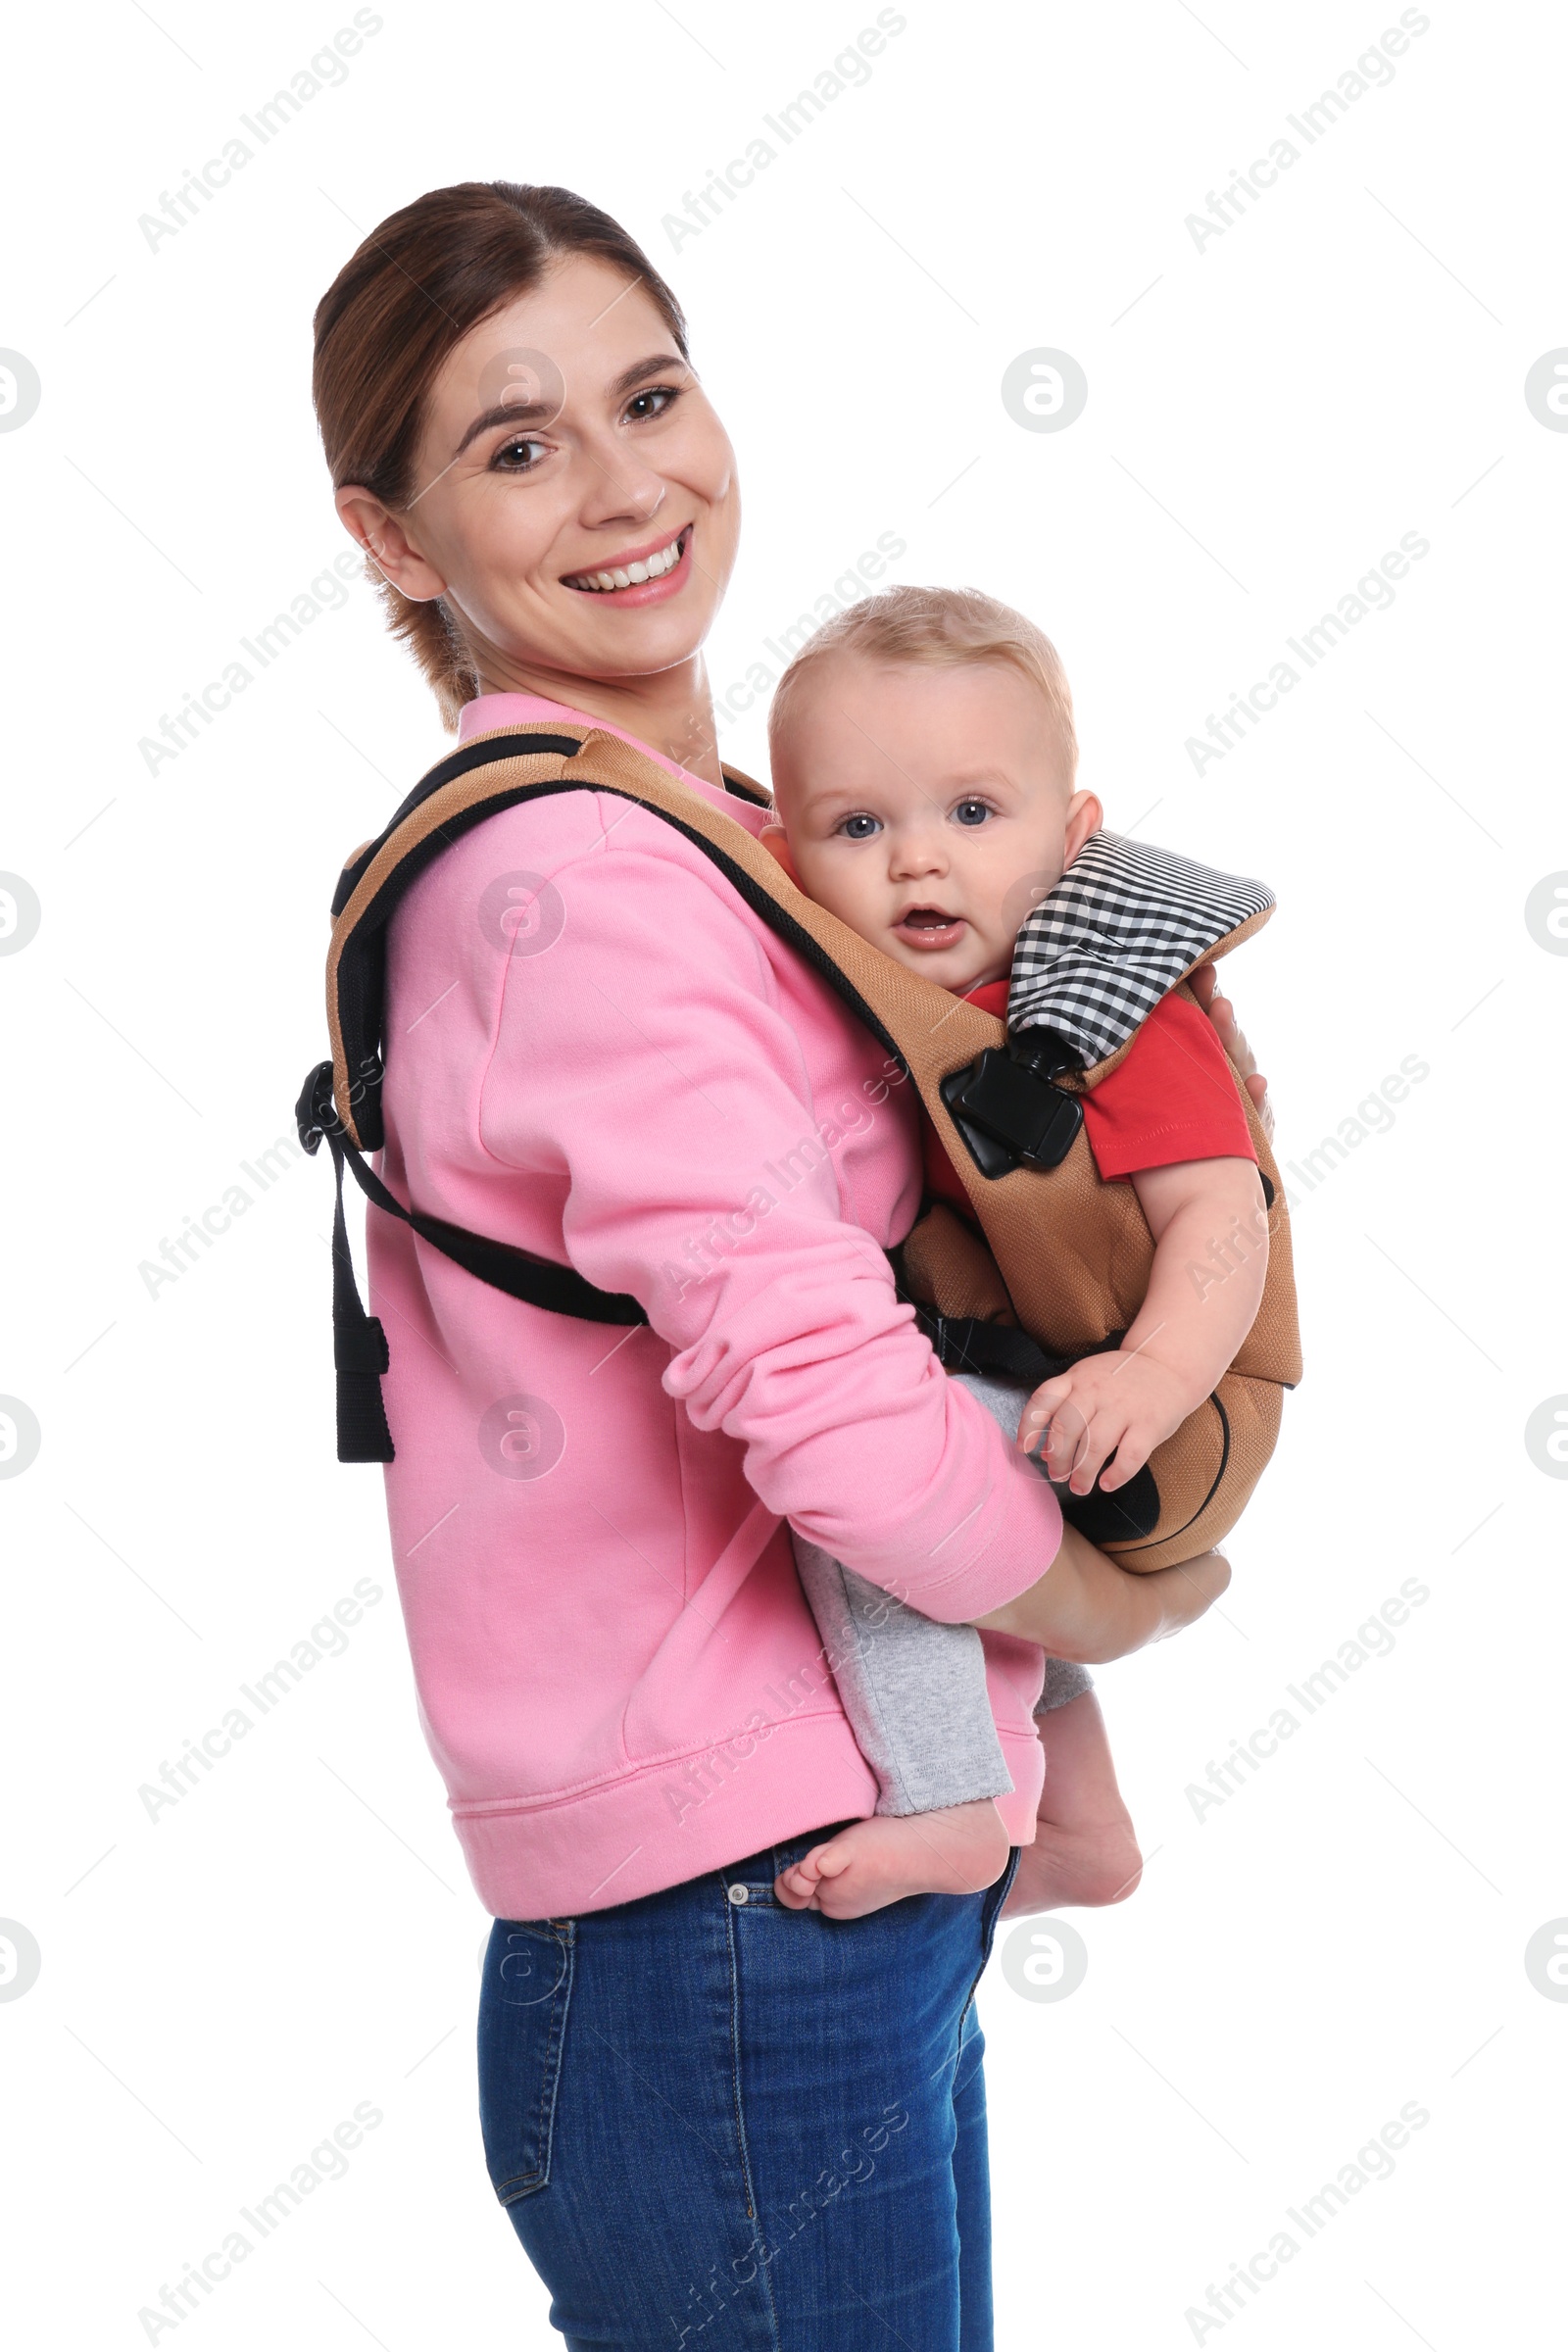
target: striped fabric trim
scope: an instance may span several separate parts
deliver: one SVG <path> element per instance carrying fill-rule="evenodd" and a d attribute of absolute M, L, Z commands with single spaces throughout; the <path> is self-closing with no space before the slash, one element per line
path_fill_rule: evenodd
<path fill-rule="evenodd" d="M 1245 920 L 1275 904 L 1273 894 L 1259 881 L 1223 873 L 1168 852 L 1102 831 L 1093 836 L 1060 881 L 1026 917 L 1015 942 L 1007 1023 L 1012 1031 L 1049 1026 L 1069 1041 L 1088 1068 L 1119 1049 L 1182 975 L 1209 949 Z"/>

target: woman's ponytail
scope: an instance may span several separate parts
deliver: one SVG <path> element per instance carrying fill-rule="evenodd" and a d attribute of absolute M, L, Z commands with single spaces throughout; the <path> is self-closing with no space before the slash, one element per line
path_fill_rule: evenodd
<path fill-rule="evenodd" d="M 463 706 L 475 698 L 479 685 L 467 648 L 444 599 L 421 602 L 409 598 L 368 557 L 365 569 L 376 588 L 391 634 L 409 648 L 435 695 L 446 728 L 456 730 Z"/>

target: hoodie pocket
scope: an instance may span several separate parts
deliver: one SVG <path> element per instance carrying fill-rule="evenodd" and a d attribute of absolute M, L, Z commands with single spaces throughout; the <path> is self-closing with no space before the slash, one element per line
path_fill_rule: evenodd
<path fill-rule="evenodd" d="M 479 2086 L 481 2125 L 488 2172 L 500 2202 L 509 2206 L 544 2187 L 549 2180 L 558 2091 L 573 1975 L 575 1923 L 569 1920 L 527 1922 L 499 1920 L 494 1923 L 484 1964 L 479 2030 Z"/>

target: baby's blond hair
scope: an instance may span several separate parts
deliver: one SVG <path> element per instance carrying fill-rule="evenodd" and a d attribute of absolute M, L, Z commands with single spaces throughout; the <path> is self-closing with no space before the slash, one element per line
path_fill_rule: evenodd
<path fill-rule="evenodd" d="M 980 590 L 893 585 L 858 602 L 825 623 L 804 646 L 780 679 L 768 715 L 769 743 L 775 753 L 803 680 L 831 657 L 847 653 L 889 663 L 934 666 L 985 663 L 1012 668 L 1040 693 L 1065 762 L 1069 785 L 1076 774 L 1078 751 L 1069 684 L 1054 646 L 1039 627 L 1021 613 Z"/>

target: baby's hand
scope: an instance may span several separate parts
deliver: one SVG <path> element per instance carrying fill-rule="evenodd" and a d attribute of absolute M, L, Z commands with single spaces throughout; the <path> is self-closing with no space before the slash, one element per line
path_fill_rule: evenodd
<path fill-rule="evenodd" d="M 1153 1448 L 1174 1433 L 1193 1407 L 1177 1374 L 1143 1350 L 1115 1351 L 1089 1355 L 1036 1391 L 1022 1414 L 1018 1443 L 1043 1462 L 1053 1480 L 1067 1482 L 1073 1494 L 1088 1494 L 1107 1458 L 1114 1452 L 1115 1460 L 1099 1481 L 1106 1494 L 1126 1484 L 1147 1461 Z"/>

